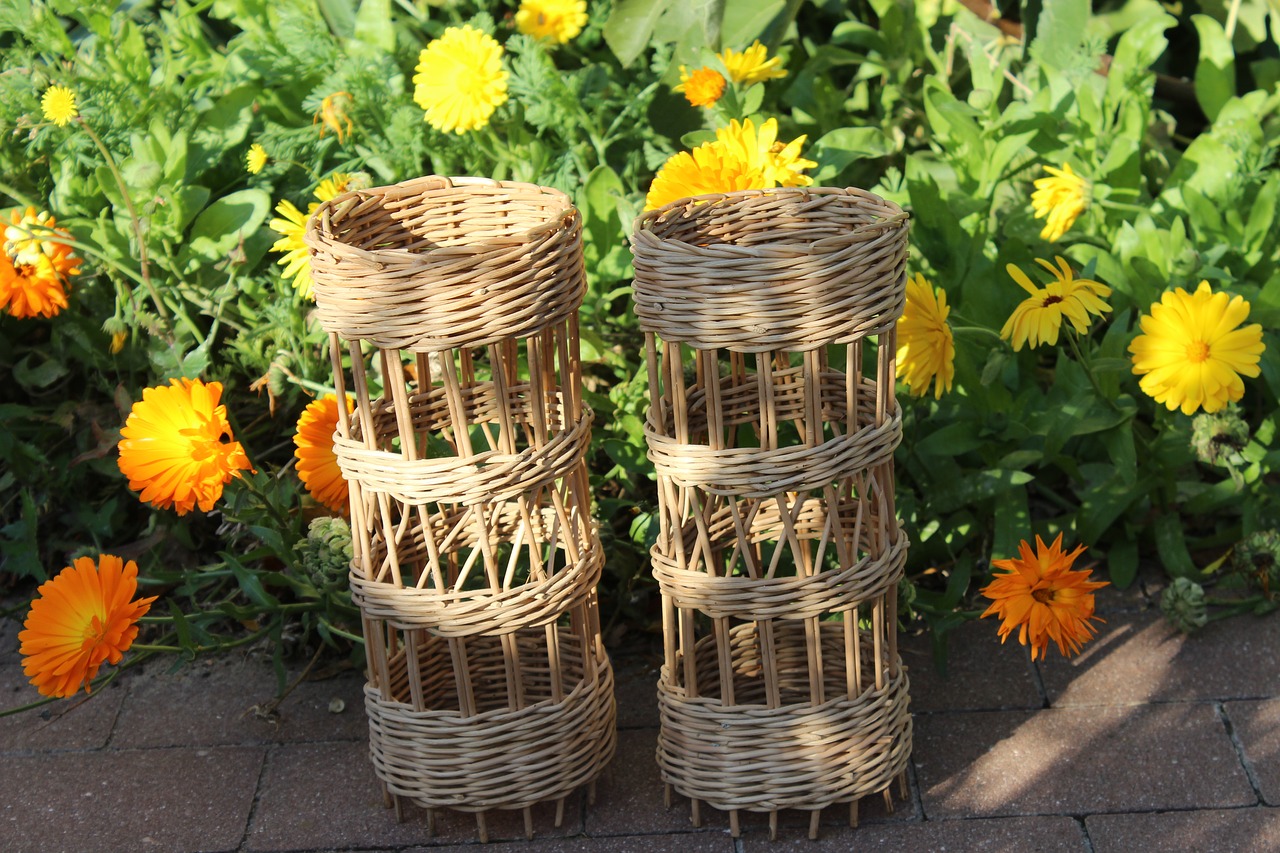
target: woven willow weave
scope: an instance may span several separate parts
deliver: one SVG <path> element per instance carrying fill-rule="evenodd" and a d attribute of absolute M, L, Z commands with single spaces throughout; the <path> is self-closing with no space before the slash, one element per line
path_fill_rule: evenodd
<path fill-rule="evenodd" d="M 779 808 L 809 809 L 813 838 L 824 807 L 847 802 L 854 825 L 860 798 L 881 793 L 892 809 L 891 783 L 897 777 L 903 794 L 912 735 L 906 673 L 897 653 L 897 593 L 908 542 L 895 517 L 892 454 L 901 437 L 901 417 L 894 395 L 895 324 L 904 307 L 908 217 L 897 206 L 857 189 L 812 188 L 741 192 L 682 200 L 642 215 L 634 227 L 635 305 L 646 338 L 651 404 L 645 431 L 658 482 L 661 529 L 652 551 L 653 571 L 662 591 L 665 658 L 658 685 L 661 727 L 657 758 L 667 787 L 691 799 L 695 825 L 703 802 L 729 813 L 732 833 L 739 835 L 739 810 L 767 812 L 774 838 Z"/>
<path fill-rule="evenodd" d="M 333 449 L 349 486 L 355 556 L 350 575 L 352 594 L 363 615 L 369 679 L 365 689 L 373 765 L 390 803 L 402 819 L 401 797 L 426 808 L 432 829 L 436 807 L 475 813 L 481 840 L 487 840 L 486 809 L 523 809 L 527 834 L 533 835 L 531 805 L 554 800 L 560 825 L 565 797 L 584 783 L 593 799 L 595 781 L 616 748 L 613 676 L 601 643 L 596 588 L 604 558 L 591 514 L 586 461 L 593 414 L 582 400 L 577 311 L 585 290 L 580 215 L 563 193 L 527 184 L 430 176 L 391 186 L 347 193 L 320 206 L 307 226 L 318 318 L 329 335 L 337 390 L 354 394 L 354 413 L 342 413 Z"/>

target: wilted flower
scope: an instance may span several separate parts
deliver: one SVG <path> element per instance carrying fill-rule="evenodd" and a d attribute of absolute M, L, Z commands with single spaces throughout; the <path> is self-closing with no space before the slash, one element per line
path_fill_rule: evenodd
<path fill-rule="evenodd" d="M 782 60 L 778 57 L 769 58 L 767 49 L 759 40 L 755 40 L 748 48 L 741 52 L 728 49 L 717 55 L 724 64 L 733 82 L 747 85 L 787 76 L 787 72 L 780 67 Z"/>
<path fill-rule="evenodd" d="M 1162 593 L 1160 607 L 1167 620 L 1179 631 L 1189 634 L 1202 627 L 1207 623 L 1208 616 L 1204 590 L 1200 585 L 1183 576 L 1175 579 Z"/>
<path fill-rule="evenodd" d="M 922 275 L 918 273 L 907 280 L 906 305 L 897 325 L 896 377 L 904 380 L 913 396 L 923 396 L 933 382 L 935 400 L 952 388 L 955 370 L 954 365 L 955 349 L 952 330 L 946 320 L 950 311 L 944 290 L 932 287 Z"/>
<path fill-rule="evenodd" d="M 1192 434 L 1191 445 L 1200 461 L 1214 465 L 1229 467 L 1242 464 L 1244 460 L 1240 452 L 1249 441 L 1249 428 L 1233 405 L 1232 406 L 1218 412 L 1197 414 L 1192 420 Z"/>
<path fill-rule="evenodd" d="M 1263 586 L 1264 592 L 1269 598 L 1280 586 L 1280 530 L 1274 528 L 1256 531 L 1237 544 L 1233 552 L 1233 563 L 1238 571 L 1251 575 Z"/>
<path fill-rule="evenodd" d="M 313 125 L 321 122 L 320 137 L 323 138 L 327 129 L 332 130 L 337 137 L 339 143 L 344 142 L 345 136 L 350 135 L 353 129 L 353 124 L 348 116 L 347 111 L 354 98 L 349 92 L 341 91 L 326 96 L 322 99 L 321 106 L 313 118 Z"/>

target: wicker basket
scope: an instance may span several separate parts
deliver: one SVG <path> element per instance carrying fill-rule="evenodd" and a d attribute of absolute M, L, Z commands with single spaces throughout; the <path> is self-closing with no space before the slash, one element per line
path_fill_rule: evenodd
<path fill-rule="evenodd" d="M 659 684 L 662 725 L 657 757 L 668 787 L 690 798 L 696 823 L 701 801 L 729 812 L 732 832 L 739 833 L 738 810 L 767 811 L 775 835 L 778 808 L 810 809 L 813 836 L 824 807 L 848 802 L 855 822 L 859 798 L 882 791 L 889 805 L 892 779 L 902 783 L 911 740 L 905 671 L 897 655 L 896 600 L 908 543 L 895 514 L 892 453 L 901 440 L 901 419 L 894 395 L 895 325 L 905 302 L 907 217 L 897 206 L 857 189 L 812 188 L 743 192 L 681 200 L 640 216 L 634 228 L 635 305 L 646 340 L 651 402 L 645 433 L 657 475 L 661 528 L 652 552 L 653 571 L 663 594 L 665 661 Z"/>
<path fill-rule="evenodd" d="M 481 840 L 486 840 L 486 809 L 523 809 L 530 834 L 532 803 L 556 801 L 597 777 L 614 752 L 614 705 L 610 664 L 601 645 L 595 588 L 604 562 L 591 508 L 586 461 L 593 415 L 582 399 L 577 312 L 585 287 L 579 213 L 562 193 L 533 185 L 429 176 L 393 186 L 350 192 L 321 205 L 307 224 L 318 319 L 330 334 L 336 389 L 355 396 L 355 412 L 341 415 L 333 449 L 350 489 L 354 552 L 350 587 L 364 618 L 369 679 L 366 691 L 374 766 L 399 816 L 401 796 L 430 809 L 444 807 L 476 813 Z"/>

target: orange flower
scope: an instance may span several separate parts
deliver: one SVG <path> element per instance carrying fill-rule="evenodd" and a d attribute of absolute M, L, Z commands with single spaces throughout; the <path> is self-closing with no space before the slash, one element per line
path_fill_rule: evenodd
<path fill-rule="evenodd" d="M 718 72 L 706 66 L 697 69 L 690 74 L 685 66 L 681 66 L 680 71 L 681 82 L 672 90 L 684 93 L 686 98 L 693 107 L 709 107 L 715 104 L 723 94 L 727 80 Z"/>
<path fill-rule="evenodd" d="M 79 273 L 81 259 L 75 256 L 70 246 L 61 241 L 70 237 L 67 232 L 56 228 L 56 220 L 46 212 L 37 212 L 34 207 L 29 206 L 24 209 L 16 208 L 9 211 L 9 222 L 4 231 L 4 249 L 15 267 L 34 265 L 40 256 L 48 258 L 56 274 L 61 277 Z"/>
<path fill-rule="evenodd" d="M 121 433 L 119 467 L 128 479 L 130 489 L 141 490 L 140 499 L 162 509 L 172 506 L 181 516 L 197 506 L 207 513 L 220 497 L 224 486 L 243 469 L 252 468 L 240 444 L 234 441 L 224 405 L 218 405 L 223 386 L 184 378 L 171 380 L 171 385 L 144 389 L 142 401 L 135 403 Z"/>
<path fill-rule="evenodd" d="M 68 306 L 66 289 L 51 260 L 45 255 L 33 255 L 32 263 L 15 265 L 7 253 L 0 252 L 0 307 L 16 318 L 41 316 L 52 318 Z"/>
<path fill-rule="evenodd" d="M 24 672 L 42 695 L 63 698 L 74 695 L 83 684 L 86 693 L 103 660 L 117 665 L 138 634 L 137 622 L 148 610 L 155 597 L 132 600 L 137 588 L 137 565 L 132 561 L 125 563 L 120 557 L 102 554 L 96 564 L 91 557 L 80 557 L 53 578 L 41 585 L 19 636 Z"/>
<path fill-rule="evenodd" d="M 339 467 L 333 447 L 333 436 L 337 427 L 339 415 L 336 396 L 331 394 L 309 404 L 304 410 L 298 421 L 294 438 L 298 477 L 311 495 L 331 510 L 345 514 L 348 510 L 348 487 Z M 347 399 L 347 412 L 352 410 L 351 400 Z"/>
<path fill-rule="evenodd" d="M 996 574 L 991 584 L 980 591 L 994 602 L 981 616 L 998 615 L 1003 621 L 999 633 L 1003 643 L 1015 628 L 1019 628 L 1019 643 L 1031 646 L 1033 661 L 1038 655 L 1042 660 L 1051 639 L 1065 657 L 1079 652 L 1082 644 L 1093 637 L 1095 630 L 1089 620 L 1103 621 L 1094 615 L 1094 590 L 1106 586 L 1108 582 L 1090 582 L 1090 570 L 1070 571 L 1071 564 L 1086 548 L 1082 545 L 1068 555 L 1061 550 L 1062 533 L 1048 548 L 1037 535 L 1035 554 L 1025 540 L 1021 541 L 1019 558 L 993 561 L 993 567 L 1007 570 L 1005 574 Z"/>

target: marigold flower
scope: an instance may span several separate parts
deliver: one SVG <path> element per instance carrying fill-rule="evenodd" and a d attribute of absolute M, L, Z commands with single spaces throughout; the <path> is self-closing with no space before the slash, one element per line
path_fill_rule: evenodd
<path fill-rule="evenodd" d="M 319 206 L 313 202 L 305 215 L 289 200 L 281 200 L 275 208 L 280 216 L 269 221 L 269 227 L 283 236 L 272 245 L 272 251 L 285 253 L 276 263 L 285 267 L 282 275 L 286 280 L 293 279 L 293 287 L 305 298 L 313 298 L 310 259 L 304 236 L 309 215 Z"/>
<path fill-rule="evenodd" d="M 996 615 L 1003 620 L 998 632 L 1003 643 L 1015 628 L 1019 628 L 1019 643 L 1031 646 L 1032 659 L 1044 658 L 1049 642 L 1053 641 L 1064 656 L 1078 653 L 1083 643 L 1094 637 L 1095 631 L 1089 620 L 1103 621 L 1094 615 L 1094 591 L 1109 584 L 1089 580 L 1091 570 L 1071 571 L 1072 562 L 1086 549 L 1083 544 L 1067 555 L 1060 547 L 1063 539 L 1061 532 L 1051 546 L 1047 546 L 1037 534 L 1035 553 L 1025 539 L 1020 543 L 1019 558 L 992 561 L 993 567 L 1005 570 L 1004 574 L 995 574 L 991 583 L 979 591 L 993 602 L 981 616 Z"/>
<path fill-rule="evenodd" d="M 234 441 L 225 406 L 219 404 L 222 388 L 221 383 L 182 378 L 172 380 L 170 385 L 144 389 L 142 400 L 134 404 L 121 432 L 122 440 L 118 443 L 120 471 L 128 478 L 130 489 L 142 491 L 138 498 L 161 509 L 173 507 L 180 516 L 198 506 L 203 512 L 209 512 L 221 495 L 225 484 L 251 466 L 239 442 Z"/>
<path fill-rule="evenodd" d="M 731 80 L 735 83 L 748 85 L 773 79 L 784 78 L 788 72 L 780 67 L 782 60 L 778 57 L 768 58 L 767 48 L 756 39 L 753 44 L 740 53 L 728 48 L 718 55 L 729 73 Z"/>
<path fill-rule="evenodd" d="M 353 130 L 353 124 L 346 112 L 354 98 L 349 92 L 341 91 L 324 97 L 321 102 L 321 106 L 313 118 L 313 125 L 320 121 L 321 125 L 319 134 L 322 139 L 327 129 L 332 130 L 337 137 L 339 143 L 343 143 L 346 136 L 351 134 Z"/>
<path fill-rule="evenodd" d="M 330 394 L 312 402 L 306 407 L 298 420 L 294 437 L 297 474 L 309 493 L 332 511 L 346 513 L 348 509 L 348 486 L 338 465 L 333 439 L 340 418 L 336 395 Z M 351 412 L 352 404 L 348 397 L 346 411 Z"/>
<path fill-rule="evenodd" d="M 269 160 L 269 156 L 263 146 L 257 143 L 253 143 L 248 150 L 246 157 L 246 170 L 251 174 L 257 174 L 261 172 Z"/>
<path fill-rule="evenodd" d="M 770 118 L 756 128 L 749 118 L 740 123 L 732 119 L 729 126 L 717 129 L 716 138 L 731 149 L 735 155 L 759 167 L 764 174 L 766 185 L 762 188 L 808 186 L 814 182 L 811 177 L 801 174 L 803 170 L 816 166 L 816 162 L 800 158 L 801 149 L 808 136 L 803 134 L 788 144 L 777 141 L 778 127 L 776 119 Z"/>
<path fill-rule="evenodd" d="M 362 173 L 346 173 L 336 172 L 320 182 L 314 191 L 314 197 L 320 202 L 328 201 L 352 189 L 364 188 L 368 186 L 367 174 Z M 318 205 L 313 205 L 308 213 L 313 212 Z"/>
<path fill-rule="evenodd" d="M 1249 315 L 1251 305 L 1240 296 L 1230 297 L 1224 292 L 1212 292 L 1208 281 L 1202 281 L 1193 295 L 1180 288 L 1164 292 L 1159 303 L 1152 304 L 1150 314 L 1140 316 L 1141 334 L 1129 344 L 1134 374 L 1141 376 L 1140 386 L 1143 391 L 1170 410 L 1179 409 L 1187 416 L 1202 408 L 1206 412 L 1216 412 L 1243 396 L 1244 386 L 1241 376 L 1256 377 L 1260 374 L 1259 362 L 1265 347 L 1260 323 L 1240 327 Z"/>
<path fill-rule="evenodd" d="M 1031 296 L 1019 304 L 1002 328 L 1000 335 L 1002 339 L 1010 340 L 1015 351 L 1019 351 L 1024 343 L 1035 349 L 1041 342 L 1056 346 L 1062 321 L 1067 318 L 1078 333 L 1085 334 L 1090 324 L 1089 314 L 1099 315 L 1112 310 L 1103 300 L 1111 294 L 1111 288 L 1090 279 L 1076 279 L 1067 261 L 1060 256 L 1055 256 L 1060 269 L 1042 259 L 1035 260 L 1053 275 L 1056 280 L 1041 288 L 1036 288 L 1018 266 L 1011 264 L 1006 265 L 1007 273 Z"/>
<path fill-rule="evenodd" d="M 551 40 L 561 44 L 567 43 L 579 34 L 588 21 L 586 0 L 523 0 L 515 16 L 516 26 L 519 32 L 540 40 Z"/>
<path fill-rule="evenodd" d="M 1064 164 L 1061 170 L 1048 166 L 1043 167 L 1050 176 L 1033 181 L 1036 188 L 1031 197 L 1035 219 L 1048 217 L 1040 237 L 1053 243 L 1061 238 L 1087 208 L 1091 198 L 1091 183 L 1073 172 L 1069 164 Z"/>
<path fill-rule="evenodd" d="M 685 66 L 680 66 L 681 83 L 672 90 L 684 94 L 689 103 L 695 107 L 709 107 L 714 105 L 723 94 L 726 84 L 725 78 L 718 72 L 708 67 L 700 67 L 690 74 Z"/>
<path fill-rule="evenodd" d="M 134 561 L 125 562 L 118 556 L 102 554 L 96 563 L 91 557 L 80 557 L 53 578 L 41 584 L 19 636 L 24 672 L 42 695 L 61 698 L 72 696 L 82 687 L 90 693 L 90 684 L 104 660 L 117 665 L 138 634 L 137 622 L 148 610 L 155 596 L 131 600 L 137 590 L 137 567 Z"/>
<path fill-rule="evenodd" d="M 503 48 L 491 36 L 469 26 L 450 28 L 421 51 L 413 81 L 415 85 L 414 100 L 425 112 L 424 119 L 437 130 L 460 134 L 487 126 L 495 109 L 507 101 L 508 74 L 502 66 Z"/>
<path fill-rule="evenodd" d="M 39 316 L 52 318 L 68 306 L 66 289 L 51 260 L 43 254 L 35 256 L 32 263 L 14 265 L 7 253 L 0 252 L 0 307 L 16 318 L 29 318 Z"/>
<path fill-rule="evenodd" d="M 904 380 L 913 396 L 922 396 L 927 393 L 929 384 L 933 381 L 935 399 L 940 398 L 944 391 L 949 392 L 953 385 L 955 349 L 952 330 L 946 320 L 951 310 L 947 304 L 945 290 L 933 287 L 919 272 L 914 277 L 907 280 L 905 309 L 897 324 L 896 376 Z"/>
<path fill-rule="evenodd" d="M 70 121 L 79 115 L 75 95 L 70 89 L 57 85 L 48 88 L 44 93 L 41 99 L 41 106 L 45 119 L 52 122 L 60 127 L 66 126 Z"/>

